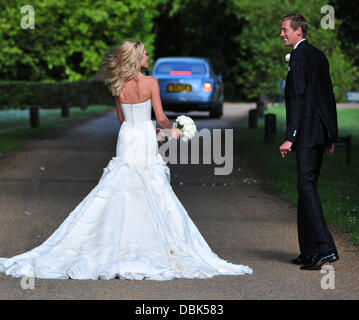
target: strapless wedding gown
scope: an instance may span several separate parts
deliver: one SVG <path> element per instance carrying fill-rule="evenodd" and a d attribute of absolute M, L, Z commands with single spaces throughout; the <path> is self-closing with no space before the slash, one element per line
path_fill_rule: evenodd
<path fill-rule="evenodd" d="M 234 275 L 251 274 L 252 270 L 247 266 L 233 264 L 221 259 L 213 253 L 171 188 L 169 169 L 159 153 L 155 128 L 151 120 L 151 100 L 136 104 L 121 104 L 125 119 L 119 130 L 115 156 L 109 162 L 98 183 L 70 214 L 52 235 L 41 245 L 25 253 L 9 258 L 0 258 L 0 271 L 15 277 L 31 277 L 53 279 L 131 279 L 170 280 L 176 278 L 208 278 L 217 275 Z"/>

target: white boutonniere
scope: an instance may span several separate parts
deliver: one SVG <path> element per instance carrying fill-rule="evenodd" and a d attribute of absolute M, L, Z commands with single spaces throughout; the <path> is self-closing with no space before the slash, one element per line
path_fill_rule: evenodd
<path fill-rule="evenodd" d="M 290 60 L 290 53 L 288 53 L 285 57 L 286 62 L 288 62 L 289 64 Z M 290 66 L 288 66 L 288 73 L 290 70 Z"/>

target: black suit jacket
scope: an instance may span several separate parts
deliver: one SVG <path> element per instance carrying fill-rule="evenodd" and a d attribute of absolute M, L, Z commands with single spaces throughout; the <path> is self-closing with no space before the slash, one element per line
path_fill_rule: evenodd
<path fill-rule="evenodd" d="M 336 105 L 329 70 L 329 64 L 327 59 L 321 51 L 304 40 L 291 52 L 288 75 L 286 79 L 285 92 L 286 116 L 286 141 L 293 142 L 292 150 L 314 146 L 320 144 L 329 145 L 338 140 L 338 131 Z"/>

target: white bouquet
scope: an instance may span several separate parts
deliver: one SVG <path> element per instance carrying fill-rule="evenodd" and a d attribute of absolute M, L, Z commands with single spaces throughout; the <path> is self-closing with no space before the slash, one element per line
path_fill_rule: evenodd
<path fill-rule="evenodd" d="M 175 123 L 178 129 L 182 132 L 182 136 L 181 137 L 184 142 L 188 142 L 187 141 L 192 139 L 193 138 L 197 131 L 196 126 L 193 120 L 189 117 L 182 115 L 178 117 L 177 116 Z"/>
<path fill-rule="evenodd" d="M 177 117 L 173 126 L 180 130 L 182 133 L 181 137 L 184 142 L 186 142 L 191 139 L 193 138 L 197 131 L 196 126 L 193 120 L 189 117 L 182 115 L 178 117 Z M 157 129 L 157 138 L 159 141 L 164 143 L 168 142 L 171 138 L 173 133 L 170 131 L 173 129 Z"/>

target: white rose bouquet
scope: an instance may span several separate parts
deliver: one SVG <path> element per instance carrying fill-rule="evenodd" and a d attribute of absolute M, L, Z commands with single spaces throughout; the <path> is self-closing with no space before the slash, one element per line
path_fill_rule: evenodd
<path fill-rule="evenodd" d="M 176 128 L 182 132 L 181 139 L 185 142 L 193 138 L 197 131 L 196 126 L 193 120 L 189 117 L 182 115 L 178 117 L 177 117 L 174 124 L 173 125 L 174 128 Z M 172 136 L 171 129 L 157 129 L 157 139 L 161 142 L 165 143 L 170 140 Z"/>
<path fill-rule="evenodd" d="M 187 142 L 187 141 L 192 139 L 196 133 L 197 131 L 196 126 L 193 120 L 189 117 L 182 115 L 178 117 L 177 118 L 175 122 L 175 123 L 178 129 L 182 132 L 182 136 L 181 137 L 183 141 Z"/>

